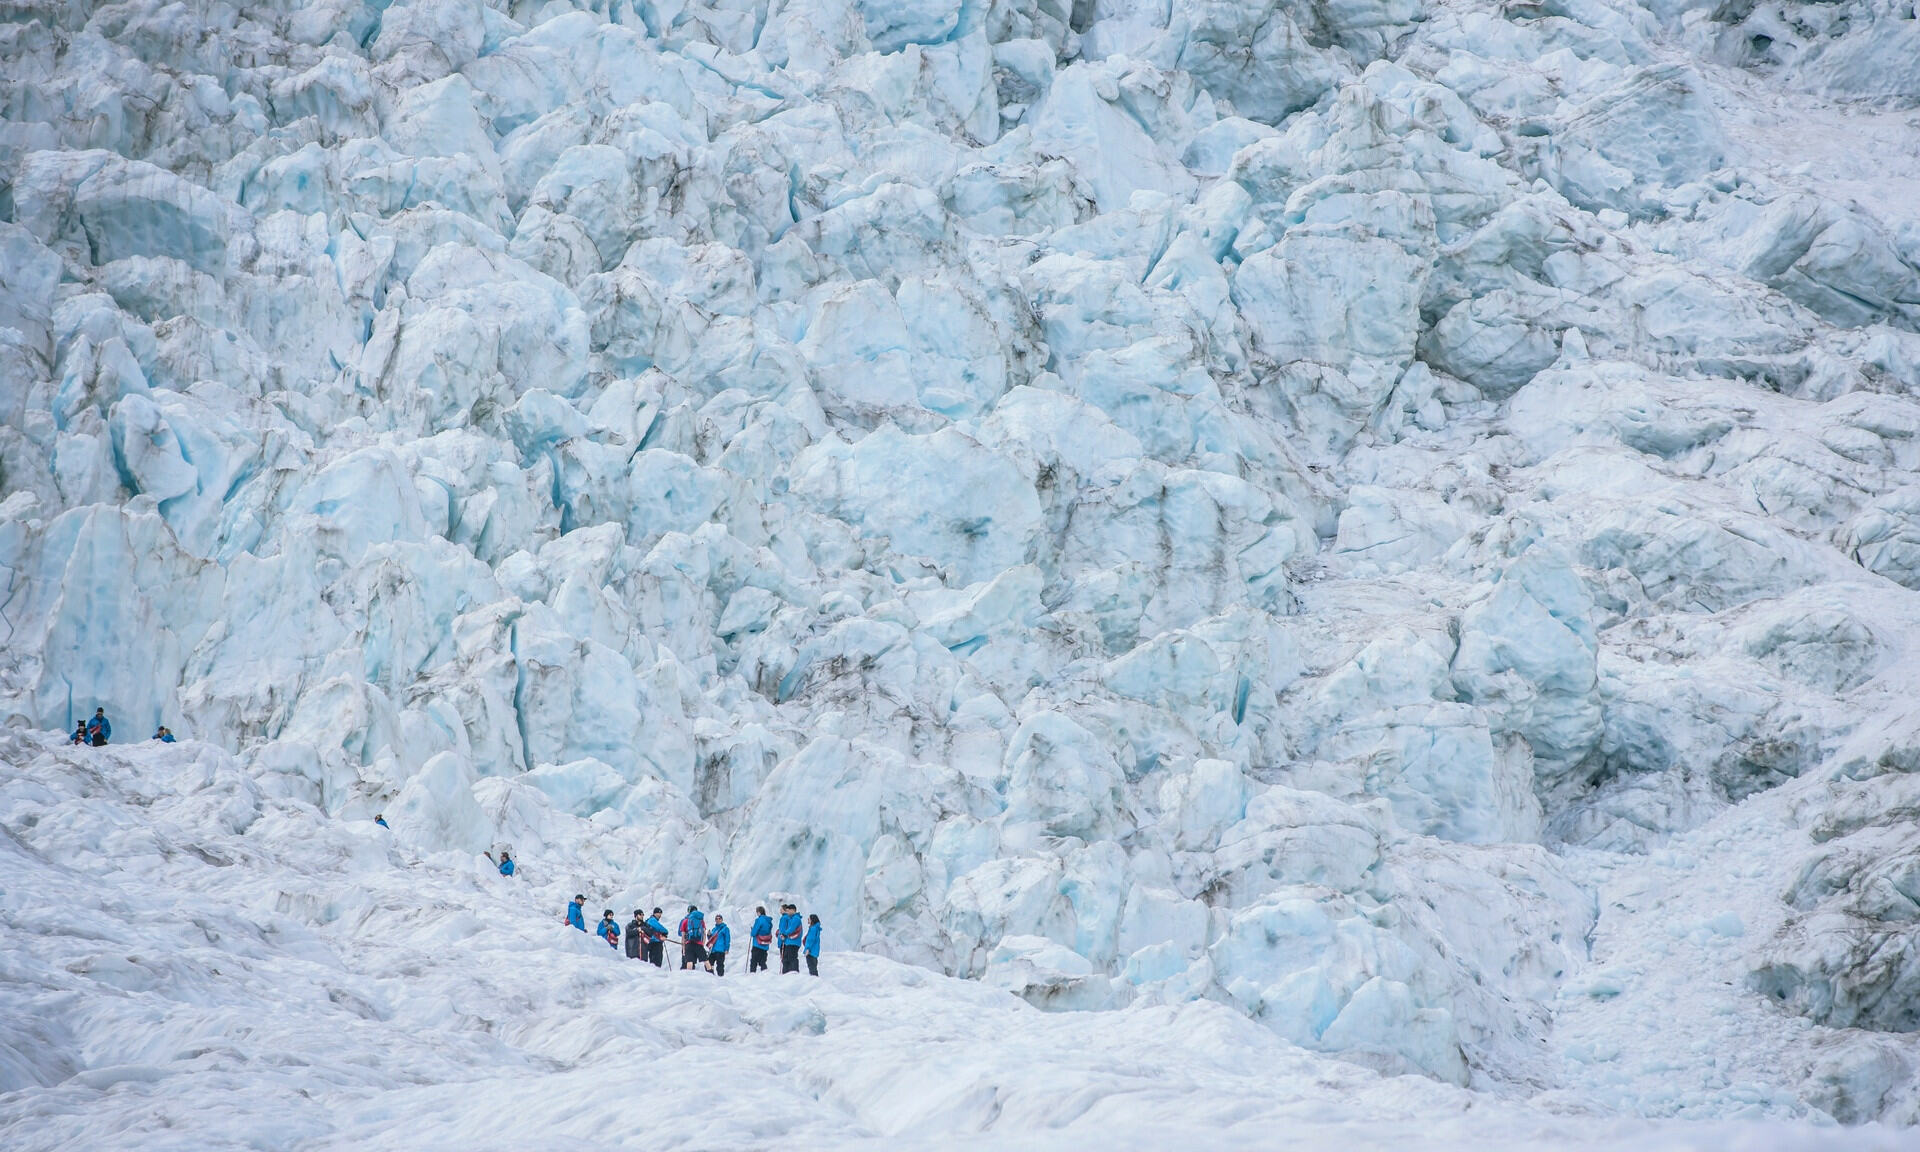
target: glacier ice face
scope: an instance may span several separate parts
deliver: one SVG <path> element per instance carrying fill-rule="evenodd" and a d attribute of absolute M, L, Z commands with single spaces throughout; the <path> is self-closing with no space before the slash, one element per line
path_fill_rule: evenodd
<path fill-rule="evenodd" d="M 98 8 L 24 0 L 0 44 L 0 716 L 15 728 L 63 731 L 101 705 L 130 736 L 162 723 L 199 742 L 173 784 L 242 841 L 256 821 L 329 828 L 328 851 L 389 868 L 389 847 L 350 830 L 384 811 L 392 850 L 463 876 L 507 843 L 543 886 L 738 908 L 792 895 L 823 915 L 827 941 L 1127 1023 L 1220 1009 L 1315 1053 L 1597 1113 L 1913 1119 L 1915 927 L 1905 663 L 1920 622 L 1920 253 L 1909 11 L 1875 0 L 1811 7 L 1590 0 L 1501 8 L 1460 0 L 568 4 L 463 0 L 258 11 L 144 0 Z M 1664 1003 L 1694 1027 L 1768 1053 L 1725 1058 L 1657 1038 Z M 45 1066 L 0 1050 L 9 1083 L 54 1083 L 88 1069 L 53 1041 Z M 350 914 L 287 895 L 308 931 Z M 161 979 L 100 956 L 102 983 Z M 1658 893 L 1703 891 L 1697 917 Z"/>

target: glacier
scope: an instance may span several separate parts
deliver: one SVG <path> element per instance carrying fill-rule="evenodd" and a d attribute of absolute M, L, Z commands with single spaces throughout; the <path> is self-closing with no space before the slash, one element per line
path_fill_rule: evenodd
<path fill-rule="evenodd" d="M 238 7 L 209 0 L 9 0 L 0 23 L 0 837 L 0 1137 L 8 1147 L 525 1147 L 666 1123 L 703 1146 L 812 1138 L 896 1146 L 1145 1147 L 1180 1138 L 1313 1147 L 1903 1148 L 1920 1120 L 1920 717 L 1920 37 L 1910 4 L 1428 0 L 344 0 Z M 808 984 L 637 970 L 558 922 L 572 892 L 598 910 L 695 901 L 729 916 L 790 896 L 825 922 L 825 976 Z M 121 738 L 104 750 L 63 741 L 98 706 Z M 481 855 L 506 846 L 522 871 L 504 884 Z"/>

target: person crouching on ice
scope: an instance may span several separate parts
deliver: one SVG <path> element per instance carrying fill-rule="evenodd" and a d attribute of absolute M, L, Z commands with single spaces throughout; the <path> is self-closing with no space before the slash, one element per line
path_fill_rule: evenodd
<path fill-rule="evenodd" d="M 69 741 L 70 744 L 83 746 L 90 743 L 84 722 L 78 722 L 75 731 Z"/>
<path fill-rule="evenodd" d="M 681 970 L 696 968 L 704 958 L 705 918 L 695 905 L 690 905 L 679 926 L 682 948 Z"/>
<path fill-rule="evenodd" d="M 730 946 L 730 929 L 724 920 L 724 915 L 715 913 L 712 930 L 707 938 L 706 947 L 711 969 L 716 976 L 724 976 L 725 963 Z"/>
<path fill-rule="evenodd" d="M 616 949 L 620 948 L 621 930 L 610 908 L 603 912 L 603 917 L 597 927 L 596 932 L 600 937 L 606 940 L 610 947 Z"/>

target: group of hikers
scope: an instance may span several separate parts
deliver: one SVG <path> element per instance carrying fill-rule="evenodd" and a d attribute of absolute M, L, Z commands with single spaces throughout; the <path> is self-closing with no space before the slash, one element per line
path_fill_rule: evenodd
<path fill-rule="evenodd" d="M 75 730 L 69 740 L 70 745 L 88 745 L 98 747 L 107 745 L 111 736 L 112 726 L 103 708 L 96 708 L 94 716 L 89 720 L 77 722 Z M 166 743 L 173 743 L 177 741 L 168 727 L 160 725 L 150 739 Z"/>
<path fill-rule="evenodd" d="M 625 957 L 664 967 L 664 946 L 677 934 L 681 970 L 704 970 L 723 977 L 731 947 L 731 929 L 723 915 L 715 912 L 710 925 L 697 905 L 689 904 L 674 933 L 670 933 L 661 920 L 663 909 L 656 906 L 649 915 L 637 908 L 623 930 L 611 909 L 606 909 L 593 932 L 615 949 L 625 948 Z M 803 921 L 796 904 L 782 902 L 778 922 L 760 905 L 750 929 L 749 973 L 768 969 L 770 949 L 779 947 L 783 974 L 798 973 L 803 955 L 808 973 L 817 977 L 821 942 L 821 923 L 818 915 L 810 914 Z M 584 915 L 585 895 L 576 895 L 566 908 L 565 923 L 581 932 L 589 931 Z M 497 859 L 491 851 L 484 853 L 502 877 L 514 877 L 517 866 L 508 849 L 502 848 Z M 381 813 L 373 821 L 383 828 L 388 826 Z"/>
<path fill-rule="evenodd" d="M 769 949 L 778 945 L 783 974 L 798 972 L 803 953 L 809 975 L 817 976 L 821 941 L 821 925 L 818 915 L 807 915 L 804 924 L 795 904 L 781 903 L 778 924 L 761 905 L 750 928 L 749 973 L 768 969 Z M 677 928 L 681 970 L 704 970 L 723 977 L 731 947 L 731 930 L 723 915 L 715 912 L 710 926 L 698 905 L 689 904 Z M 617 950 L 624 944 L 626 957 L 664 967 L 664 947 L 672 935 L 661 921 L 663 910 L 656 906 L 648 916 L 637 908 L 623 932 L 611 909 L 606 909 L 593 932 Z M 584 916 L 585 897 L 577 894 L 569 904 L 564 922 L 580 931 L 589 931 Z"/>
<path fill-rule="evenodd" d="M 777 925 L 764 906 L 757 906 L 750 937 L 749 972 L 767 970 L 770 948 L 779 947 L 783 974 L 798 972 L 803 954 L 808 973 L 817 977 L 822 927 L 818 915 L 808 915 L 804 922 L 794 903 L 781 903 Z M 682 970 L 701 969 L 723 977 L 731 948 L 731 930 L 722 914 L 715 913 L 710 927 L 698 906 L 690 904 L 677 929 Z M 625 947 L 625 956 L 664 967 L 664 948 L 671 935 L 660 920 L 663 909 L 656 907 L 648 917 L 638 908 L 623 932 L 611 909 L 607 909 L 594 932 L 615 949 Z M 111 736 L 111 723 L 101 707 L 90 720 L 78 723 L 69 743 L 76 745 L 106 746 Z M 582 931 L 589 930 L 584 917 L 585 896 L 577 894 L 567 908 L 566 923 Z M 497 860 L 490 851 L 486 855 L 502 876 L 513 877 L 517 867 L 508 850 L 502 849 Z M 164 743 L 175 743 L 175 736 L 162 724 L 151 738 Z M 375 814 L 374 823 L 383 828 L 389 827 L 382 814 Z"/>

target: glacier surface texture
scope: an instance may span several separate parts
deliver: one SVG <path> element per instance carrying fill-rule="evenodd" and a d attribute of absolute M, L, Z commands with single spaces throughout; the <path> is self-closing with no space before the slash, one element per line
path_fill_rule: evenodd
<path fill-rule="evenodd" d="M 0 48 L 0 1143 L 9 1148 L 524 1148 L 665 1133 L 686 1146 L 1916 1148 L 1920 1082 L 1920 19 L 1901 0 L 315 0 L 2 0 Z M 597 910 L 701 903 L 745 930 L 755 904 L 791 896 L 826 924 L 820 980 L 644 971 L 558 921 L 573 892 Z M 107 749 L 65 746 L 96 706 L 117 726 Z M 481 853 L 509 845 L 522 874 L 503 882 Z"/>

